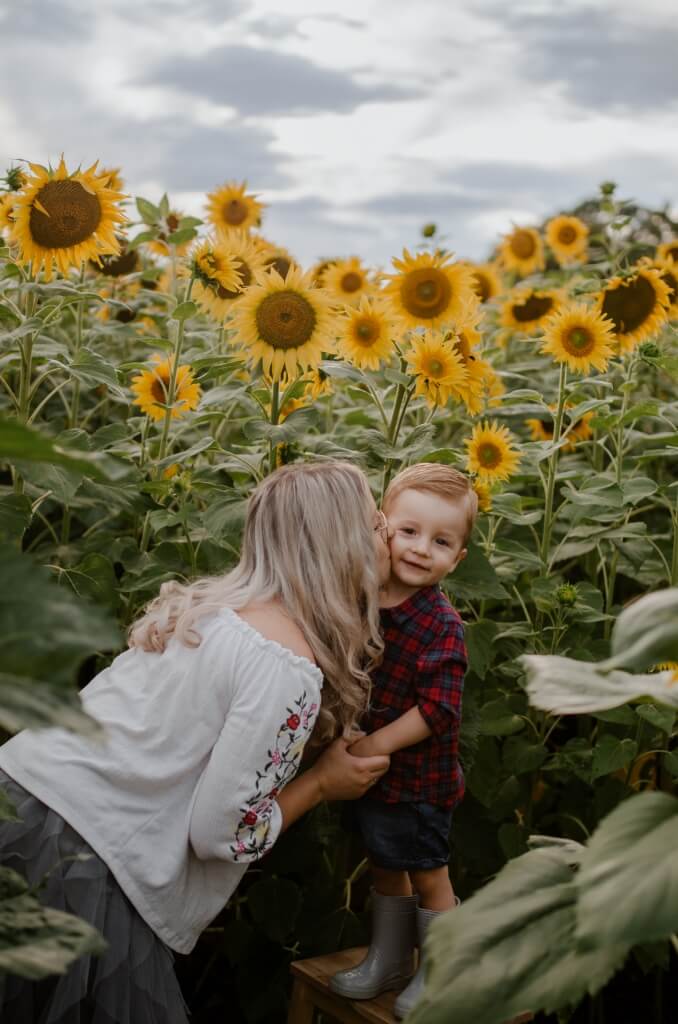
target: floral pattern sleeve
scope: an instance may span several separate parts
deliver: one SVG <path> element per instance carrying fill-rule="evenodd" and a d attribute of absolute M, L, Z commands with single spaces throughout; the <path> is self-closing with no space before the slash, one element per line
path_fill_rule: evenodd
<path fill-rule="evenodd" d="M 259 701 L 259 707 L 252 707 L 251 702 L 237 703 L 230 710 L 197 789 L 192 809 L 189 835 L 192 848 L 200 859 L 218 858 L 240 863 L 257 860 L 270 850 L 280 832 L 282 817 L 276 798 L 282 789 L 295 775 L 299 767 L 303 751 L 317 717 L 319 697 L 312 699 L 306 688 L 290 701 L 273 700 L 268 692 L 268 702 Z"/>

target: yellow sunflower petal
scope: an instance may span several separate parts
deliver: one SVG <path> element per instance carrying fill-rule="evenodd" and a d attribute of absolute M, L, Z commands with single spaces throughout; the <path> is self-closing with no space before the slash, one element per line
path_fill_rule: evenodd
<path fill-rule="evenodd" d="M 507 428 L 495 422 L 483 422 L 474 427 L 471 438 L 465 440 L 467 451 L 467 470 L 477 476 L 482 484 L 506 480 L 515 473 L 520 461 L 520 454 L 514 443 L 514 439 Z"/>

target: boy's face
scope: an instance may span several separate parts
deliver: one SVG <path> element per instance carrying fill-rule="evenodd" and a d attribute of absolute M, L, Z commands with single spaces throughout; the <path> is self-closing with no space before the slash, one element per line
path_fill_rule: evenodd
<path fill-rule="evenodd" d="M 438 583 L 444 576 L 453 571 L 467 553 L 462 541 L 467 527 L 467 510 L 463 500 L 455 501 L 433 493 L 406 489 L 390 501 L 385 511 L 393 535 L 390 541 L 391 561 L 391 574 L 410 592 Z"/>

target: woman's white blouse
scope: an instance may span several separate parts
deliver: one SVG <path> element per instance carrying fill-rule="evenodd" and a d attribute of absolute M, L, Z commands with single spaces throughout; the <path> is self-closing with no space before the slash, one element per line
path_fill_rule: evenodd
<path fill-rule="evenodd" d="M 295 773 L 319 710 L 322 674 L 318 666 L 258 632 L 229 608 L 197 621 L 202 643 L 190 649 L 173 637 L 163 654 L 131 649 L 121 654 L 80 693 L 86 710 L 105 727 L 99 740 L 56 729 L 22 732 L 0 748 L 0 767 L 35 796 L 60 814 L 103 859 L 138 912 L 167 945 L 180 953 L 190 952 L 201 932 L 225 905 L 250 863 L 269 851 L 283 823 L 276 796 Z"/>

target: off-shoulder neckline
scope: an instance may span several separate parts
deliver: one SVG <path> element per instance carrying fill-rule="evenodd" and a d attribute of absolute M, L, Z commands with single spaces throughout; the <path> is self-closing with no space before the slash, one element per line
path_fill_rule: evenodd
<path fill-rule="evenodd" d="M 307 671 L 316 676 L 322 685 L 323 674 L 319 666 L 306 657 L 295 653 L 290 649 L 277 641 L 265 636 L 230 607 L 223 607 L 220 611 L 226 614 L 238 627 L 244 634 L 250 636 L 259 646 L 271 651 L 281 659 L 296 667 Z"/>

